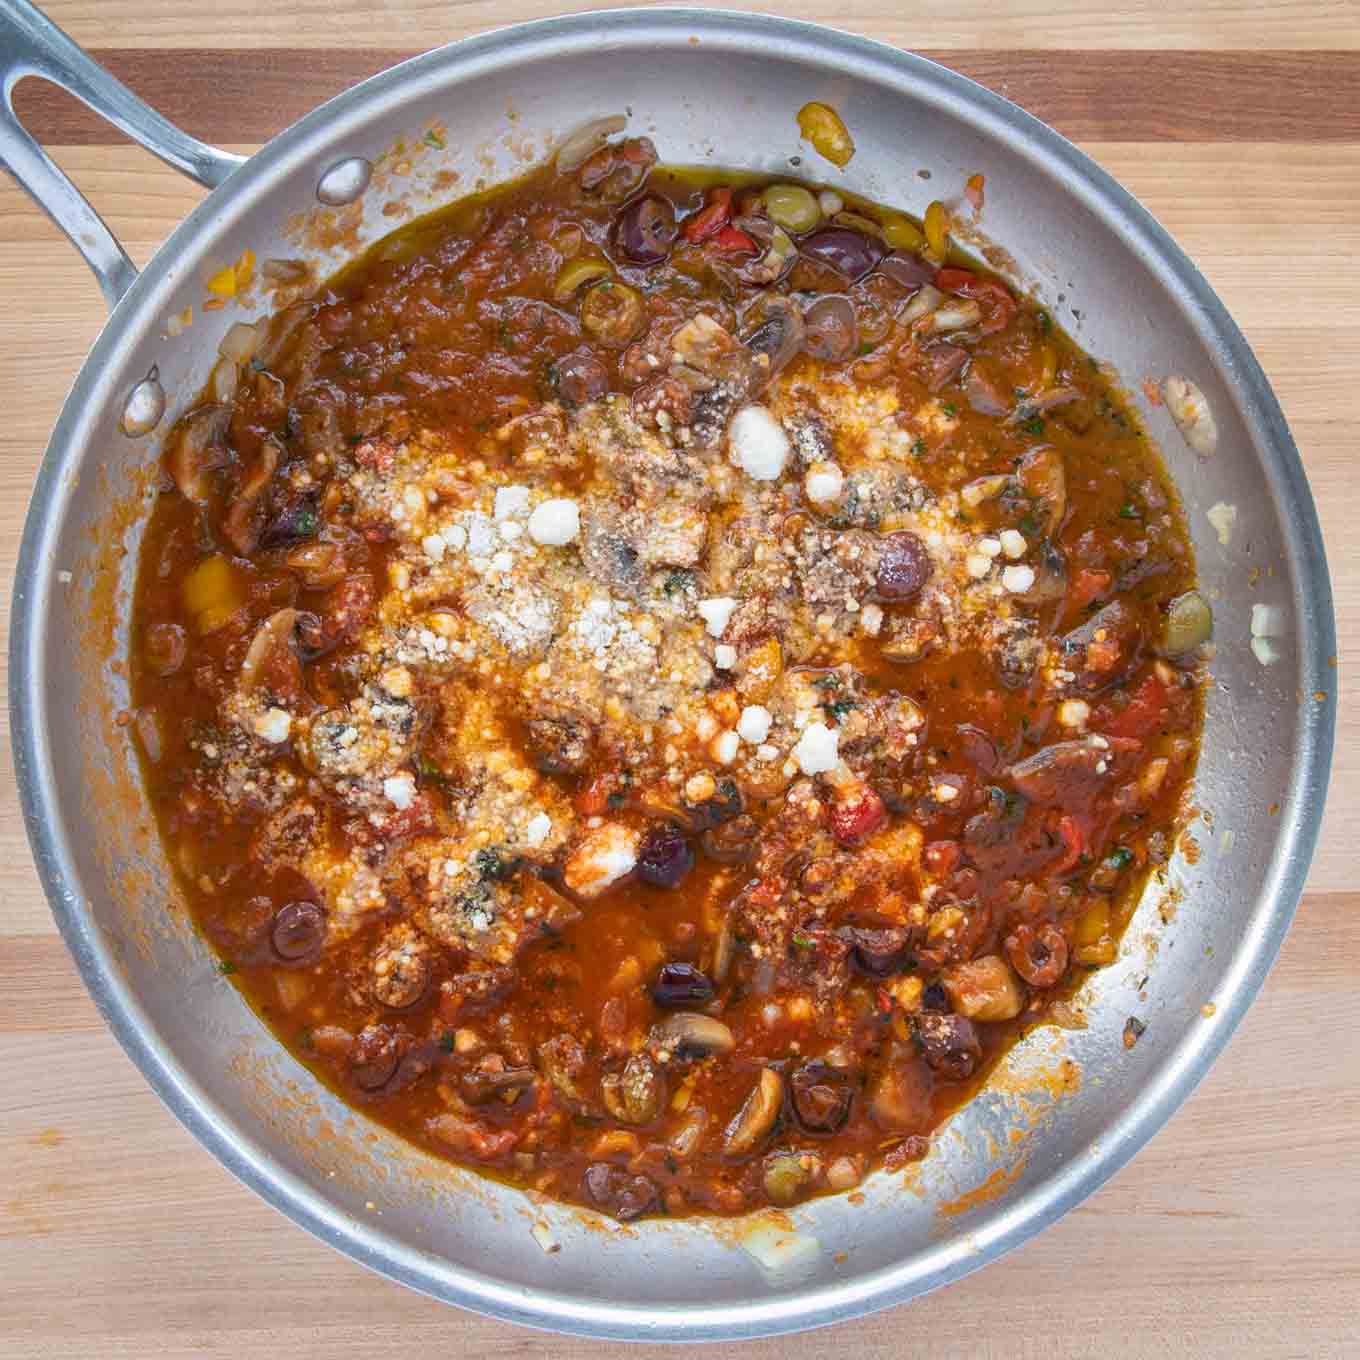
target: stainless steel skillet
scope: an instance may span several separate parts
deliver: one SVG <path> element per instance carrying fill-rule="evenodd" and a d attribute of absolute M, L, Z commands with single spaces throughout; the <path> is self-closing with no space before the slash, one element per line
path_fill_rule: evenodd
<path fill-rule="evenodd" d="M 995 1259 L 1092 1192 L 1156 1131 L 1204 1074 L 1257 990 L 1294 912 L 1320 820 L 1335 717 L 1334 622 L 1321 536 L 1298 456 L 1268 384 L 1236 327 L 1190 262 L 1133 199 L 1059 136 L 984 89 L 922 59 L 827 30 L 760 16 L 679 10 L 616 11 L 529 24 L 444 48 L 382 74 L 320 108 L 245 162 L 183 136 L 112 80 L 22 0 L 0 4 L 0 157 L 86 254 L 114 311 L 70 392 L 39 472 L 15 582 L 10 658 L 12 727 L 18 777 L 34 856 L 60 926 L 95 1000 L 125 1047 L 172 1110 L 231 1171 L 297 1222 L 360 1261 L 431 1295 L 508 1319 L 567 1331 L 640 1340 L 741 1338 L 824 1324 L 902 1301 Z M 785 170 L 800 145 L 793 113 L 810 97 L 834 103 L 853 130 L 859 150 L 840 180 L 868 196 L 914 210 L 976 170 L 988 178 L 987 230 L 1085 348 L 1112 362 L 1133 389 L 1144 376 L 1185 375 L 1205 392 L 1219 427 L 1217 452 L 1201 458 L 1182 443 L 1162 409 L 1148 410 L 1189 508 L 1204 585 L 1215 598 L 1218 650 L 1198 792 L 1197 856 L 1173 863 L 1178 909 L 1167 925 L 1150 894 L 1116 963 L 1089 984 L 1088 1029 L 1040 1034 L 1016 1051 L 993 1088 L 953 1119 L 909 1194 L 896 1177 L 875 1177 L 860 1204 L 824 1199 L 782 1219 L 738 1226 L 645 1223 L 623 1233 L 449 1168 L 355 1117 L 285 1055 L 231 989 L 182 917 L 116 715 L 126 704 L 127 606 L 158 436 L 207 375 L 226 327 L 253 314 L 238 304 L 204 314 L 205 279 L 251 248 L 259 260 L 300 254 L 288 219 L 358 189 L 345 249 L 386 232 L 392 144 L 415 145 L 432 122 L 447 128 L 448 150 L 418 157 L 402 185 L 416 212 L 450 196 L 440 171 L 458 173 L 460 189 L 509 174 L 587 118 L 627 109 L 671 161 Z M 139 274 L 93 211 L 14 121 L 8 95 L 24 73 L 55 79 L 173 166 L 215 188 Z M 1133 1051 L 1121 1041 L 1130 1014 L 1148 1026 Z M 156 388 L 142 382 L 154 368 L 170 409 L 157 424 Z M 192 302 L 197 319 L 174 339 L 172 319 Z"/>

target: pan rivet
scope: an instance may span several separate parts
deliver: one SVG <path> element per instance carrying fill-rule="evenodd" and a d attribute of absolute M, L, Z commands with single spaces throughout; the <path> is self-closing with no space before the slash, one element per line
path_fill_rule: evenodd
<path fill-rule="evenodd" d="M 120 424 L 123 434 L 134 438 L 151 433 L 161 421 L 166 409 L 166 396 L 160 381 L 157 367 L 153 366 L 146 377 L 133 387 L 125 402 Z"/>
<path fill-rule="evenodd" d="M 353 157 L 336 162 L 321 175 L 317 188 L 317 197 L 324 205 L 341 206 L 351 203 L 359 197 L 368 185 L 372 172 L 372 164 L 364 157 Z"/>

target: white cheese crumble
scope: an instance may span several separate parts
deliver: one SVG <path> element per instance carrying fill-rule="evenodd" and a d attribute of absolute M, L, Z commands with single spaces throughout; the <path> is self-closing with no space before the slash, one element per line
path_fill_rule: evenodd
<path fill-rule="evenodd" d="M 550 546 L 562 546 L 573 542 L 579 534 L 580 524 L 579 508 L 574 500 L 563 498 L 546 500 L 535 508 L 529 518 L 528 525 L 529 536 L 538 544 Z"/>
<path fill-rule="evenodd" d="M 1238 516 L 1237 507 L 1220 501 L 1209 508 L 1206 515 L 1217 534 L 1221 546 L 1225 547 L 1229 546 Z"/>
<path fill-rule="evenodd" d="M 968 575 L 974 579 L 984 579 L 990 571 L 992 566 L 991 559 L 980 553 L 969 553 L 965 559 L 965 569 Z"/>
<path fill-rule="evenodd" d="M 1250 635 L 1255 638 L 1277 637 L 1283 635 L 1285 631 L 1284 611 L 1278 606 L 1255 602 L 1252 607 L 1250 627 Z"/>
<path fill-rule="evenodd" d="M 845 479 L 840 467 L 833 462 L 817 461 L 811 466 L 805 476 L 804 487 L 808 499 L 815 505 L 821 507 L 833 507 L 839 503 L 844 489 Z"/>
<path fill-rule="evenodd" d="M 442 536 L 447 547 L 455 551 L 460 551 L 466 547 L 468 540 L 468 531 L 462 524 L 454 524 L 444 529 Z"/>
<path fill-rule="evenodd" d="M 737 732 L 741 739 L 749 744 L 758 745 L 764 742 L 770 730 L 772 719 L 769 710 L 760 705 L 749 705 L 743 709 L 737 727 Z"/>
<path fill-rule="evenodd" d="M 1002 553 L 1003 545 L 1000 539 L 988 536 L 978 540 L 977 547 L 978 552 L 990 559 L 994 559 Z"/>
<path fill-rule="evenodd" d="M 728 729 L 719 734 L 710 747 L 714 760 L 723 765 L 730 764 L 737 756 L 739 745 L 739 737 L 736 731 Z"/>
<path fill-rule="evenodd" d="M 881 628 L 884 616 L 883 611 L 877 604 L 871 603 L 863 607 L 860 619 L 860 625 L 863 632 L 868 636 L 877 636 Z"/>
<path fill-rule="evenodd" d="M 485 515 L 474 513 L 468 517 L 466 525 L 466 546 L 470 555 L 476 557 L 488 557 L 495 547 L 496 537 L 492 522 Z"/>
<path fill-rule="evenodd" d="M 562 874 L 568 889 L 580 896 L 590 898 L 598 896 L 614 883 L 632 871 L 636 864 L 640 833 L 615 823 L 607 823 L 588 829 L 567 860 Z"/>
<path fill-rule="evenodd" d="M 705 622 L 708 633 L 715 638 L 721 637 L 738 603 L 733 597 L 714 597 L 698 601 L 697 611 Z"/>
<path fill-rule="evenodd" d="M 409 774 L 400 774 L 383 779 L 383 794 L 393 806 L 402 811 L 408 809 L 414 800 L 416 791 L 413 777 Z"/>
<path fill-rule="evenodd" d="M 736 648 L 728 644 L 719 644 L 714 651 L 714 659 L 716 667 L 721 670 L 731 670 L 735 667 L 737 660 Z"/>
<path fill-rule="evenodd" d="M 1078 731 L 1084 730 L 1090 716 L 1090 708 L 1086 701 L 1071 699 L 1062 702 L 1058 708 L 1058 717 L 1060 724 L 1066 728 Z"/>
<path fill-rule="evenodd" d="M 550 817 L 545 813 L 540 812 L 529 821 L 525 829 L 525 841 L 532 849 L 540 846 L 545 842 L 551 830 L 552 823 Z"/>
<path fill-rule="evenodd" d="M 253 724 L 256 735 L 265 741 L 274 744 L 279 744 L 287 740 L 291 730 L 291 715 L 281 708 L 271 707 L 256 717 Z"/>
<path fill-rule="evenodd" d="M 435 563 L 442 561 L 447 548 L 446 540 L 440 535 L 436 534 L 429 534 L 422 539 L 421 544 L 422 549 L 429 560 Z"/>
<path fill-rule="evenodd" d="M 1021 594 L 1032 588 L 1035 582 L 1035 573 L 1033 568 L 1027 565 L 1011 565 L 1003 569 L 1002 576 L 1002 583 L 1007 592 Z"/>
<path fill-rule="evenodd" d="M 514 518 L 521 518 L 528 512 L 530 495 L 528 487 L 521 485 L 511 485 L 499 488 L 495 492 L 493 512 L 495 520 L 499 522 Z"/>
<path fill-rule="evenodd" d="M 791 453 L 791 444 L 787 435 L 766 407 L 753 405 L 740 409 L 731 420 L 728 435 L 732 461 L 756 481 L 775 481 L 782 474 Z"/>
<path fill-rule="evenodd" d="M 1027 541 L 1022 533 L 1012 528 L 1006 528 L 999 536 L 1001 548 L 1008 559 L 1017 560 L 1023 557 L 1028 549 Z"/>
<path fill-rule="evenodd" d="M 804 729 L 797 744 L 793 749 L 792 756 L 802 773 L 809 775 L 828 772 L 836 767 L 840 760 L 838 747 L 839 733 L 820 722 L 810 722 Z"/>

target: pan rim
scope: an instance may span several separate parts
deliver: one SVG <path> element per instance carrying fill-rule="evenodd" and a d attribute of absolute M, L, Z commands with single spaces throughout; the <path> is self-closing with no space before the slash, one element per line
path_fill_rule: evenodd
<path fill-rule="evenodd" d="M 970 1273 L 1033 1236 L 1103 1184 L 1167 1121 L 1211 1066 L 1257 992 L 1292 920 L 1317 839 L 1333 744 L 1336 676 L 1328 674 L 1329 701 L 1312 709 L 1294 756 L 1277 845 L 1261 901 L 1220 990 L 1230 999 L 1214 1025 L 1192 1029 L 1112 1125 L 1099 1150 L 999 1206 L 974 1228 L 971 1245 L 942 1244 L 876 1273 L 759 1303 L 670 1310 L 611 1303 L 547 1290 L 531 1293 L 408 1246 L 375 1224 L 358 1224 L 272 1160 L 266 1150 L 220 1110 L 157 1036 L 77 892 L 70 840 L 55 803 L 43 663 L 53 546 L 62 521 L 71 463 L 87 441 L 89 423 L 112 397 L 110 356 L 166 278 L 167 261 L 214 228 L 214 217 L 227 197 L 259 192 L 311 160 L 315 143 L 364 124 L 368 108 L 399 85 L 466 78 L 513 63 L 547 59 L 607 43 L 681 45 L 697 34 L 709 49 L 749 51 L 754 44 L 936 101 L 1050 168 L 1132 247 L 1181 288 L 1193 322 L 1236 375 L 1236 397 L 1272 467 L 1285 506 L 1285 552 L 1310 590 L 1298 609 L 1301 683 L 1319 679 L 1336 646 L 1331 589 L 1317 514 L 1298 452 L 1272 390 L 1244 337 L 1199 272 L 1166 232 L 1128 192 L 1061 135 L 985 88 L 920 56 L 818 25 L 757 14 L 661 7 L 575 14 L 502 28 L 422 54 L 374 76 L 315 109 L 266 145 L 176 228 L 109 319 L 75 380 L 40 466 L 17 564 L 10 649 L 12 738 L 23 812 L 36 865 L 59 928 L 104 1019 L 166 1105 L 220 1163 L 282 1213 L 347 1256 L 423 1293 L 505 1320 L 586 1336 L 647 1341 L 749 1339 L 820 1326 L 886 1308 Z"/>

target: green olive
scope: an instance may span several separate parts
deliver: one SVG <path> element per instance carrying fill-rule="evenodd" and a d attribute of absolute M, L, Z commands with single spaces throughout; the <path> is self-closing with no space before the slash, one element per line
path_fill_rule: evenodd
<path fill-rule="evenodd" d="M 1166 625 L 1164 647 L 1167 655 L 1178 656 L 1189 652 L 1211 638 L 1213 627 L 1212 608 L 1199 592 L 1193 590 L 1176 597 L 1170 604 Z"/>
<path fill-rule="evenodd" d="M 608 263 L 600 259 L 578 258 L 567 262 L 558 273 L 553 285 L 553 299 L 560 304 L 567 303 L 585 285 L 611 276 L 612 271 Z"/>
<path fill-rule="evenodd" d="M 810 1189 L 822 1171 L 821 1159 L 810 1153 L 794 1151 L 782 1151 L 770 1155 L 765 1161 L 763 1178 L 767 1195 L 776 1204 L 787 1205 L 793 1203 Z"/>
<path fill-rule="evenodd" d="M 583 297 L 580 308 L 581 323 L 586 332 L 602 344 L 615 348 L 623 348 L 640 334 L 646 322 L 646 312 L 642 297 L 635 289 L 616 282 L 607 281 L 590 288 Z"/>
<path fill-rule="evenodd" d="M 774 222 L 788 231 L 800 234 L 812 231 L 821 222 L 821 212 L 816 197 L 807 189 L 797 185 L 783 184 L 772 186 L 765 190 L 763 195 L 767 213 Z"/>

